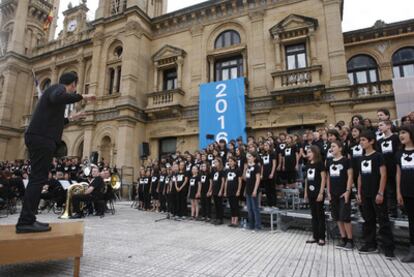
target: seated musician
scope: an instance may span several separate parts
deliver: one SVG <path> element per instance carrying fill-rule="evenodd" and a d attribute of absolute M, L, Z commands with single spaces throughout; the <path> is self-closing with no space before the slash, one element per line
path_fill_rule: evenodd
<path fill-rule="evenodd" d="M 60 171 L 56 172 L 56 178 L 53 177 L 52 172 L 49 172 L 49 178 L 48 183 L 44 186 L 43 187 L 41 194 L 41 200 L 55 200 L 57 205 L 56 204 L 57 208 L 63 208 L 63 204 L 65 203 L 66 199 L 66 192 L 59 180 L 63 180 L 63 172 Z M 46 208 L 47 206 L 45 201 L 41 201 L 40 207 L 38 207 L 42 210 Z"/>
<path fill-rule="evenodd" d="M 104 200 L 106 201 L 113 200 L 115 197 L 113 189 L 111 182 L 111 175 L 110 170 L 108 167 L 104 167 L 101 173 L 102 178 L 103 178 L 105 183 L 107 186 L 106 191 L 104 196 Z"/>
<path fill-rule="evenodd" d="M 92 171 L 91 173 L 92 177 L 90 184 L 88 188 L 84 194 L 79 194 L 73 195 L 72 200 L 72 204 L 73 210 L 75 214 L 70 218 L 74 219 L 78 218 L 82 218 L 83 215 L 80 210 L 80 202 L 88 203 L 99 200 L 103 200 L 103 196 L 102 191 L 104 188 L 104 181 L 100 175 L 99 168 L 95 165 L 91 165 Z"/>

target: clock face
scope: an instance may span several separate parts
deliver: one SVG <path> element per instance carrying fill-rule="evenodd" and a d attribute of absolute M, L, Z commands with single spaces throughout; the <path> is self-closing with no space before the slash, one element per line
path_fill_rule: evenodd
<path fill-rule="evenodd" d="M 77 22 L 76 20 L 72 20 L 70 21 L 69 21 L 67 29 L 69 32 L 72 32 L 76 30 L 77 26 Z"/>

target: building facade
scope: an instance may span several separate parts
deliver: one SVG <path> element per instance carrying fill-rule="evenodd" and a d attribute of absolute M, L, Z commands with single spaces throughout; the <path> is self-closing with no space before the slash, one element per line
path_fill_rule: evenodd
<path fill-rule="evenodd" d="M 57 0 L 1 0 L 0 34 L 2 39 L 0 57 L 0 160 L 26 157 L 23 135 L 38 97 L 31 77 L 34 70 L 42 90 L 56 82 L 62 73 L 75 70 L 79 77 L 78 91 L 82 94 L 92 93 L 97 95 L 98 101 L 92 104 L 81 103 L 68 107 L 68 111 L 86 110 L 87 120 L 70 124 L 65 130 L 63 138 L 66 148 L 60 155 L 84 157 L 95 151 L 114 166 L 136 168 L 140 163 L 140 145 L 148 141 L 152 158 L 177 150 L 196 150 L 198 145 L 198 98 L 199 84 L 239 77 L 246 77 L 246 109 L 248 134 L 259 135 L 269 131 L 294 131 L 303 128 L 315 128 L 342 120 L 349 121 L 352 114 L 361 114 L 374 118 L 378 107 L 389 107 L 394 117 L 396 113 L 392 85 L 392 78 L 414 75 L 414 20 L 390 24 L 379 21 L 372 28 L 342 33 L 343 0 L 212 0 L 167 14 L 167 0 L 100 0 L 94 22 L 87 22 L 86 15 L 88 10 L 86 1 L 75 7 L 70 6 L 64 13 L 64 29 L 54 40 L 55 24 L 47 32 L 41 27 L 50 10 L 59 5 Z"/>

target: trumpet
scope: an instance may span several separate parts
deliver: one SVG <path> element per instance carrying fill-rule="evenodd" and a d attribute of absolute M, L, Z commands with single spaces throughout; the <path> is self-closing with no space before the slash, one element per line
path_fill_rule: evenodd
<path fill-rule="evenodd" d="M 61 216 L 58 218 L 63 219 L 69 219 L 72 215 L 73 213 L 72 208 L 72 201 L 73 195 L 82 194 L 84 194 L 87 189 L 88 189 L 89 185 L 88 183 L 84 182 L 80 183 L 78 183 L 70 185 L 67 190 L 67 196 L 65 209 Z M 83 207 L 80 208 L 83 209 Z"/>

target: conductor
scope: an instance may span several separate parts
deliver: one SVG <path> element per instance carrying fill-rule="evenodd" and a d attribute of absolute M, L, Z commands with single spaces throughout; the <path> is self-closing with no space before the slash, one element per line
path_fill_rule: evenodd
<path fill-rule="evenodd" d="M 60 143 L 64 127 L 70 120 L 76 120 L 86 116 L 81 112 L 74 114 L 68 118 L 64 117 L 66 105 L 78 102 L 82 100 L 91 101 L 95 100 L 96 96 L 91 94 L 83 95 L 76 94 L 76 90 L 78 79 L 77 75 L 74 72 L 66 73 L 61 76 L 58 84 L 53 85 L 44 91 L 38 102 L 29 125 L 25 133 L 25 143 L 28 149 L 29 155 L 31 162 L 31 171 L 28 183 L 24 197 L 22 210 L 16 226 L 16 233 L 23 233 L 44 232 L 52 230 L 49 224 L 38 222 L 35 215 L 39 204 L 42 187 L 48 182 L 48 174 L 51 163 L 58 144 Z"/>

